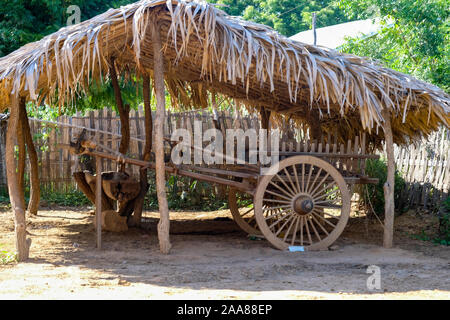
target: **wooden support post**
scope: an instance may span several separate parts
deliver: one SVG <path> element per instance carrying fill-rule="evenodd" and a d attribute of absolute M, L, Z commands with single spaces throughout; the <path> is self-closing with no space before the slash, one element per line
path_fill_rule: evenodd
<path fill-rule="evenodd" d="M 395 211 L 394 196 L 395 170 L 395 162 L 393 136 L 391 124 L 391 115 L 386 109 L 383 113 L 383 117 L 385 121 L 383 125 L 385 137 L 386 152 L 387 164 L 387 180 L 383 187 L 384 191 L 385 203 L 385 215 L 384 228 L 383 247 L 387 248 L 391 248 L 393 246 L 394 224 L 394 215 Z"/>
<path fill-rule="evenodd" d="M 40 182 L 39 177 L 38 158 L 31 133 L 31 131 L 27 114 L 25 100 L 22 99 L 20 102 L 20 117 L 22 124 L 24 138 L 27 150 L 29 156 L 30 170 L 30 200 L 28 206 L 28 210 L 31 214 L 36 215 L 39 207 L 40 197 Z"/>
<path fill-rule="evenodd" d="M 29 250 L 31 243 L 31 239 L 27 239 L 26 235 L 25 204 L 19 188 L 19 180 L 16 171 L 16 164 L 14 156 L 14 152 L 16 131 L 19 123 L 19 97 L 14 94 L 11 98 L 10 116 L 8 124 L 6 139 L 6 164 L 8 185 L 11 207 L 15 215 L 15 239 L 17 254 L 17 259 L 19 262 L 27 260 L 29 256 Z"/>
<path fill-rule="evenodd" d="M 96 240 L 97 248 L 101 250 L 101 241 L 102 219 L 102 158 L 100 157 L 96 157 L 96 199 L 95 203 L 96 207 L 96 217 L 95 215 L 96 223 Z"/>
<path fill-rule="evenodd" d="M 170 224 L 170 220 L 168 208 L 167 197 L 165 187 L 165 173 L 163 129 L 165 113 L 165 96 L 164 73 L 164 63 L 160 31 L 160 25 L 155 21 L 151 27 L 151 31 L 154 60 L 154 81 L 157 105 L 154 127 L 155 131 L 155 141 L 154 145 L 156 165 L 156 185 L 160 216 L 160 220 L 158 224 L 158 235 L 160 246 L 160 251 L 166 254 L 170 252 L 171 246 L 169 234 Z"/>

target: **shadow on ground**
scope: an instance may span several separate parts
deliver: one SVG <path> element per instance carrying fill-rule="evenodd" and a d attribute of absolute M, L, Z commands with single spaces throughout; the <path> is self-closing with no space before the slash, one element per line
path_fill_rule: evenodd
<path fill-rule="evenodd" d="M 51 265 L 55 269 L 74 266 L 79 274 L 78 284 L 82 287 L 141 286 L 160 287 L 166 290 L 229 290 L 233 292 L 260 293 L 271 295 L 282 292 L 295 296 L 296 292 L 320 294 L 334 293 L 351 294 L 367 294 L 385 292 L 404 293 L 427 290 L 450 291 L 449 275 L 449 251 L 447 247 L 436 246 L 403 237 L 396 237 L 397 248 L 388 250 L 380 247 L 382 233 L 379 225 L 355 218 L 350 221 L 344 233 L 336 243 L 335 250 L 315 252 L 284 252 L 274 249 L 264 240 L 252 240 L 238 228 L 226 213 L 174 213 L 171 222 L 171 239 L 173 246 L 170 256 L 159 253 L 156 229 L 158 220 L 154 213 L 145 213 L 142 228 L 132 228 L 123 233 L 102 232 L 102 250 L 95 249 L 95 234 L 92 215 L 87 212 L 58 210 L 41 212 L 38 216 L 29 219 L 28 229 L 33 240 L 31 259 L 26 265 L 37 264 Z M 369 290 L 367 286 L 367 267 L 374 264 L 380 268 L 382 287 L 378 290 Z M 43 273 L 42 277 L 52 277 Z M 9 236 L 13 235 L 9 228 Z"/>

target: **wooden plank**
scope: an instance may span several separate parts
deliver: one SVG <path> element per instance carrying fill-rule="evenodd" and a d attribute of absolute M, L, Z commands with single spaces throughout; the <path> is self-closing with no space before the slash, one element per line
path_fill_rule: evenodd
<path fill-rule="evenodd" d="M 96 116 L 97 126 L 99 130 L 104 131 L 104 125 L 103 121 L 104 117 L 104 109 L 100 109 L 102 110 L 96 110 L 97 112 Z M 98 134 L 98 138 L 99 144 L 103 145 L 101 146 L 106 146 L 105 141 L 105 135 L 102 133 L 96 133 Z M 102 169 L 105 168 L 106 168 L 105 163 L 105 162 L 102 158 Z"/>
<path fill-rule="evenodd" d="M 67 183 L 69 188 L 73 190 L 74 186 L 72 182 L 72 167 L 74 160 L 75 155 L 74 157 L 69 151 L 67 154 L 67 160 L 66 175 L 65 179 L 67 179 Z M 71 138 L 73 134 L 73 128 L 69 126 L 68 131 L 67 129 L 68 135 L 67 143 L 70 143 Z M 68 117 L 68 125 L 72 125 L 74 120 L 72 117 Z"/>
<path fill-rule="evenodd" d="M 366 152 L 366 133 L 364 132 L 362 133 L 361 146 L 361 155 L 364 155 Z M 365 159 L 364 159 L 360 161 L 360 171 L 364 176 L 365 172 L 366 164 L 367 160 Z"/>
<path fill-rule="evenodd" d="M 333 154 L 337 154 L 337 144 L 335 143 L 333 144 L 332 153 L 329 155 Z M 332 162 L 330 163 L 334 166 L 336 166 L 337 159 L 334 157 L 332 157 L 330 162 Z"/>
<path fill-rule="evenodd" d="M 359 170 L 358 162 L 358 158 L 354 158 L 351 167 L 351 171 L 354 173 L 360 173 Z M 358 154 L 359 152 L 359 137 L 360 136 L 356 135 L 355 140 L 354 149 L 353 153 Z"/>
<path fill-rule="evenodd" d="M 345 169 L 348 174 L 350 174 L 352 172 L 351 168 L 352 160 L 354 159 L 348 158 L 346 162 L 345 163 Z M 352 140 L 349 139 L 347 142 L 347 154 L 351 154 L 352 152 Z"/>
<path fill-rule="evenodd" d="M 106 113 L 106 129 L 107 131 L 112 133 L 113 132 L 112 127 L 112 113 L 111 109 L 108 109 Z M 112 150 L 113 146 L 113 142 L 112 141 L 113 137 L 110 134 L 109 138 L 108 136 L 107 147 Z M 112 169 L 112 161 L 109 159 L 107 159 L 106 164 L 106 169 L 107 171 L 111 171 Z"/>
<path fill-rule="evenodd" d="M 141 130 L 140 115 L 143 114 L 142 106 L 139 106 L 139 110 L 138 111 L 134 110 L 133 119 L 135 123 L 136 132 L 136 136 L 140 138 L 141 140 L 144 137 L 143 130 Z M 143 146 L 141 141 L 138 141 L 137 146 L 137 154 L 140 159 L 142 158 L 143 154 Z M 168 126 L 166 125 L 167 136 L 171 136 L 170 135 L 167 128 Z"/>
<path fill-rule="evenodd" d="M 338 165 L 338 169 L 343 172 L 344 172 L 344 159 L 345 158 L 341 157 L 339 159 Z M 343 143 L 341 143 L 340 148 L 340 156 L 341 156 L 345 155 L 345 147 Z"/>
<path fill-rule="evenodd" d="M 102 246 L 101 240 L 102 240 L 101 234 L 102 230 L 102 177 L 101 172 L 103 171 L 102 168 L 102 158 L 98 157 L 96 157 L 96 199 L 95 203 L 96 209 L 96 247 L 100 250 Z"/>

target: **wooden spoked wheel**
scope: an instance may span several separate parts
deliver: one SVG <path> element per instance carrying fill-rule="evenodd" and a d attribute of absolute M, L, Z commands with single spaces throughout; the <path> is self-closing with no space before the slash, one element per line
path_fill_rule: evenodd
<path fill-rule="evenodd" d="M 254 213 L 253 196 L 248 194 L 239 192 L 234 189 L 230 189 L 229 196 L 229 204 L 230 210 L 234 220 L 238 225 L 241 229 L 250 234 L 260 235 L 261 233 L 258 227 L 256 219 Z M 242 206 L 238 205 L 238 195 Z"/>
<path fill-rule="evenodd" d="M 312 156 L 295 156 L 284 159 L 270 168 L 266 175 L 262 176 L 255 193 L 254 200 L 255 215 L 259 229 L 268 241 L 278 249 L 287 250 L 290 246 L 301 247 L 305 250 L 315 250 L 326 249 L 340 236 L 347 222 L 350 212 L 350 195 L 345 181 L 341 174 L 330 163 Z"/>

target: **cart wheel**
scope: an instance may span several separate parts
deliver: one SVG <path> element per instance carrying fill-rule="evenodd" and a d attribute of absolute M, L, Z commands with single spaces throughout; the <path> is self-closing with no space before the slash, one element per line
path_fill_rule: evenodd
<path fill-rule="evenodd" d="M 257 187 L 254 198 L 255 214 L 259 228 L 267 240 L 278 249 L 286 250 L 291 246 L 300 246 L 307 250 L 315 250 L 326 249 L 340 236 L 347 222 L 350 212 L 350 195 L 345 181 L 341 174 L 330 163 L 312 156 L 295 156 L 284 159 L 270 168 L 268 174 L 262 177 Z"/>
<path fill-rule="evenodd" d="M 258 227 L 254 212 L 253 197 L 248 194 L 239 192 L 234 189 L 230 189 L 229 196 L 229 204 L 230 210 L 234 220 L 238 225 L 241 229 L 250 234 L 260 235 L 261 233 Z M 239 208 L 237 201 L 237 194 L 247 203 L 248 201 L 248 205 L 243 208 Z"/>

